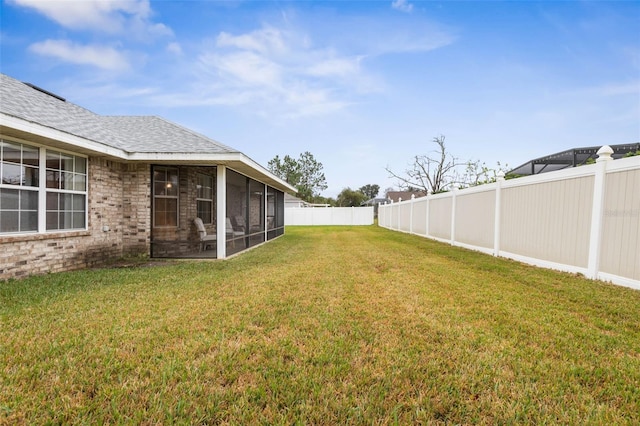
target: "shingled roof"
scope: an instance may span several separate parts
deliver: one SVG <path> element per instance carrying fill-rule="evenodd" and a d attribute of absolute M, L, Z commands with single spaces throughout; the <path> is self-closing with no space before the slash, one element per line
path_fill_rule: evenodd
<path fill-rule="evenodd" d="M 57 130 L 131 153 L 135 152 L 146 153 L 237 153 L 238 151 L 200 134 L 156 116 L 104 116 L 100 115 L 41 90 L 0 73 L 0 112 L 10 116 Z"/>

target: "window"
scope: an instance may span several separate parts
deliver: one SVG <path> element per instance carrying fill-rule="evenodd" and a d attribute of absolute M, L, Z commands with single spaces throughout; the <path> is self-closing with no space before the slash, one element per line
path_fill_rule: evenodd
<path fill-rule="evenodd" d="M 155 167 L 153 174 L 154 202 L 154 227 L 178 227 L 178 170 L 174 168 L 169 168 Z"/>
<path fill-rule="evenodd" d="M 86 228 L 87 166 L 87 158 L 18 142 L 0 139 L 0 233 L 40 232 Z"/>
<path fill-rule="evenodd" d="M 46 150 L 46 227 L 47 231 L 54 230 L 79 229 L 85 228 L 86 185 L 87 175 L 86 158 L 55 151 Z"/>
<path fill-rule="evenodd" d="M 38 188 L 39 166 L 39 149 L 21 144 L 0 140 L 0 174 L 2 178 L 0 192 L 0 233 L 21 232 L 33 232 L 38 230 Z"/>
<path fill-rule="evenodd" d="M 197 204 L 197 216 L 202 219 L 204 224 L 213 224 L 213 210 L 214 180 L 212 176 L 201 174 L 197 174 L 197 194 L 196 198 Z"/>
<path fill-rule="evenodd" d="M 86 191 L 86 159 L 81 157 L 76 156 L 54 151 L 47 151 L 46 156 L 46 187 L 53 189 L 80 191 Z"/>

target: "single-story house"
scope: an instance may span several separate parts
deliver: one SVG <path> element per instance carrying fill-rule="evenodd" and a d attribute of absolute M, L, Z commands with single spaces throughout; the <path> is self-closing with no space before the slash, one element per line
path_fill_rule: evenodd
<path fill-rule="evenodd" d="M 309 203 L 293 195 L 286 193 L 285 192 L 284 199 L 284 204 L 285 208 L 296 208 L 309 207 Z"/>
<path fill-rule="evenodd" d="M 361 203 L 361 206 L 373 206 L 374 208 L 374 218 L 378 218 L 378 213 L 379 205 L 383 204 L 381 205 L 387 204 L 391 202 L 391 200 L 387 198 L 373 198 L 368 200 Z"/>
<path fill-rule="evenodd" d="M 46 91 L 0 73 L 0 279 L 101 265 L 112 259 L 130 255 L 177 258 L 224 258 L 284 234 L 284 193 L 296 193 L 293 187 L 239 151 L 156 116 L 101 116 Z"/>
<path fill-rule="evenodd" d="M 310 203 L 288 193 L 285 193 L 284 200 L 285 208 L 302 208 L 325 207 L 330 207 L 330 204 L 322 203 Z"/>

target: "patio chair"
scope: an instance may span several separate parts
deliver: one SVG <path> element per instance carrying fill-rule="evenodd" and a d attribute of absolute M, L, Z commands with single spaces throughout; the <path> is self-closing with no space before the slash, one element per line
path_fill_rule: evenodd
<path fill-rule="evenodd" d="M 207 246 L 215 246 L 217 239 L 217 234 L 207 234 L 206 229 L 200 217 L 196 217 L 194 220 L 194 223 L 197 229 L 199 236 L 200 242 L 200 246 L 199 251 L 206 250 Z"/>
<path fill-rule="evenodd" d="M 234 230 L 238 231 L 245 231 L 245 227 L 244 223 L 245 223 L 243 216 L 239 215 L 233 217 L 232 223 L 234 227 Z"/>
<path fill-rule="evenodd" d="M 231 238 L 232 240 L 232 246 L 235 247 L 235 239 L 236 237 L 240 237 L 245 235 L 245 232 L 240 230 L 234 230 L 233 226 L 232 225 L 231 220 L 228 216 L 226 219 L 226 230 L 227 238 Z"/>

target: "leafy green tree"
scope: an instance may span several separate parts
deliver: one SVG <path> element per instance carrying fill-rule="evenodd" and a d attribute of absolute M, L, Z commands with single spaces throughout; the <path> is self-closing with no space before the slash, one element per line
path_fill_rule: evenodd
<path fill-rule="evenodd" d="M 325 204 L 331 206 L 336 206 L 336 200 L 330 197 L 316 196 L 312 198 L 312 203 L 317 204 Z"/>
<path fill-rule="evenodd" d="M 268 168 L 270 171 L 296 188 L 298 193 L 298 197 L 311 203 L 315 197 L 319 196 L 321 191 L 327 189 L 327 185 L 322 163 L 316 160 L 310 152 L 306 151 L 300 155 L 297 160 L 287 155 L 281 159 L 278 155 L 268 162 Z"/>
<path fill-rule="evenodd" d="M 277 154 L 273 159 L 268 162 L 268 169 L 273 173 L 295 187 L 300 181 L 300 168 L 298 162 L 287 154 L 282 160 Z"/>
<path fill-rule="evenodd" d="M 378 194 L 380 189 L 379 185 L 375 184 L 368 184 L 359 188 L 359 191 L 363 193 L 367 198 L 368 199 L 366 200 L 375 198 Z"/>
<path fill-rule="evenodd" d="M 336 200 L 337 206 L 342 207 L 356 207 L 361 205 L 365 201 L 369 199 L 366 195 L 359 190 L 353 190 L 348 187 L 342 190 L 338 195 Z"/>

